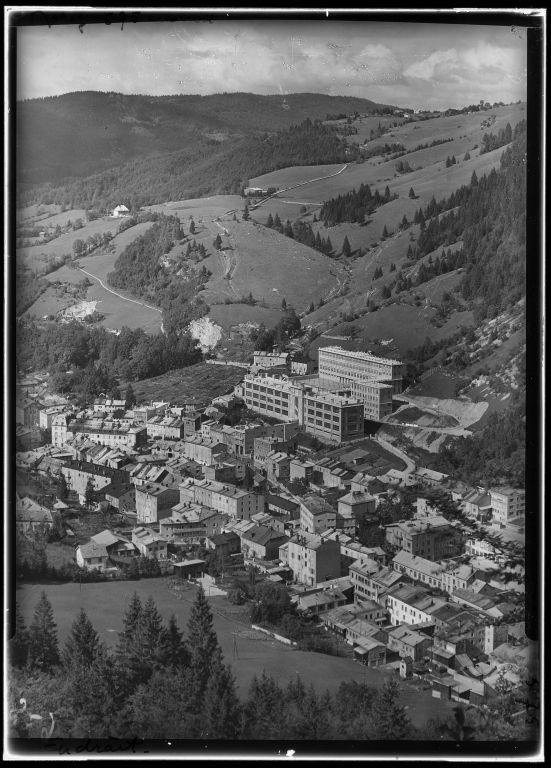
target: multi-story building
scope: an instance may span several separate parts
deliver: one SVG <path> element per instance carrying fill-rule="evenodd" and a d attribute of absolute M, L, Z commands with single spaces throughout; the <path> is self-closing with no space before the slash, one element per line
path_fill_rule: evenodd
<path fill-rule="evenodd" d="M 502 557 L 503 557 L 504 551 L 494 544 L 484 539 L 473 538 L 467 538 L 465 549 L 466 554 L 472 557 L 479 557 L 494 561 Z"/>
<path fill-rule="evenodd" d="M 120 411 L 124 412 L 126 409 L 126 401 L 123 399 L 115 399 L 99 398 L 94 401 L 92 408 L 94 412 L 113 413 L 116 411 Z"/>
<path fill-rule="evenodd" d="M 253 363 L 252 368 L 253 370 L 266 369 L 277 367 L 287 367 L 289 355 L 287 352 L 271 352 L 255 351 L 253 354 Z"/>
<path fill-rule="evenodd" d="M 277 559 L 280 546 L 287 541 L 287 536 L 266 525 L 255 525 L 241 534 L 241 550 L 246 558 L 255 558 L 267 560 Z"/>
<path fill-rule="evenodd" d="M 209 466 L 219 462 L 227 454 L 226 446 L 221 442 L 216 440 L 204 439 L 199 436 L 185 439 L 183 445 L 185 457 L 205 466 Z"/>
<path fill-rule="evenodd" d="M 202 544 L 206 539 L 221 532 L 223 524 L 228 520 L 227 516 L 215 510 L 190 502 L 182 502 L 172 508 L 170 517 L 164 518 L 160 521 L 160 533 L 170 541 L 189 544 Z"/>
<path fill-rule="evenodd" d="M 171 515 L 171 508 L 179 502 L 179 490 L 172 488 L 168 488 L 156 483 L 148 483 L 142 486 L 136 487 L 136 506 L 137 518 L 140 523 L 147 524 L 153 524 L 158 522 L 162 519 Z"/>
<path fill-rule="evenodd" d="M 239 456 L 252 456 L 254 449 L 254 439 L 266 435 L 267 429 L 264 425 L 258 424 L 250 424 L 238 425 L 234 427 L 216 424 L 210 427 L 210 439 L 215 440 L 222 443 L 226 446 L 229 453 Z"/>
<path fill-rule="evenodd" d="M 159 415 L 164 415 L 169 404 L 166 402 L 154 402 L 149 405 L 135 406 L 133 410 L 133 421 L 137 424 L 145 425 L 148 420 Z"/>
<path fill-rule="evenodd" d="M 381 563 L 371 559 L 355 562 L 349 567 L 349 576 L 354 588 L 354 600 L 373 600 L 381 605 L 385 605 L 386 597 L 392 588 L 409 582 L 409 578 L 394 569 L 382 566 Z"/>
<path fill-rule="evenodd" d="M 387 607 L 391 623 L 396 626 L 402 624 L 416 625 L 431 622 L 433 613 L 438 609 L 446 605 L 448 601 L 430 594 L 425 588 L 418 586 L 404 585 L 391 590 L 387 595 Z"/>
<path fill-rule="evenodd" d="M 336 511 L 322 498 L 312 494 L 304 497 L 300 504 L 300 527 L 302 531 L 315 534 L 320 534 L 327 529 L 336 527 Z"/>
<path fill-rule="evenodd" d="M 65 405 L 55 405 L 43 408 L 39 413 L 39 425 L 41 429 L 50 429 L 52 426 L 52 421 L 54 417 L 67 411 L 68 407 Z"/>
<path fill-rule="evenodd" d="M 311 586 L 332 579 L 340 577 L 341 573 L 340 559 L 340 548 L 337 542 L 330 540 L 324 540 L 318 535 L 301 532 L 292 537 L 285 543 L 287 563 L 292 572 L 295 581 Z"/>
<path fill-rule="evenodd" d="M 148 558 L 155 558 L 159 560 L 167 560 L 167 542 L 166 538 L 147 528 L 140 526 L 133 529 L 132 534 L 132 542 L 136 547 L 142 556 Z"/>
<path fill-rule="evenodd" d="M 403 657 L 409 657 L 416 661 L 423 659 L 427 651 L 432 645 L 432 639 L 426 635 L 411 629 L 405 626 L 398 626 L 388 631 L 388 650 L 399 653 Z"/>
<path fill-rule="evenodd" d="M 62 473 L 66 480 L 69 488 L 77 493 L 81 504 L 85 503 L 86 490 L 91 479 L 95 491 L 99 491 L 113 483 L 118 483 L 125 484 L 129 483 L 129 474 L 125 471 L 81 461 L 73 460 L 67 463 L 62 469 Z"/>
<path fill-rule="evenodd" d="M 318 375 L 322 386 L 331 387 L 339 386 L 349 388 L 352 394 L 364 402 L 366 418 L 379 420 L 392 412 L 392 395 L 402 392 L 402 365 L 400 361 L 378 357 L 369 353 L 344 350 L 338 346 L 319 348 L 319 364 Z"/>
<path fill-rule="evenodd" d="M 423 557 L 427 559 L 436 561 L 461 554 L 463 550 L 463 537 L 460 529 L 451 524 L 447 519 L 441 516 L 435 516 L 416 520 L 402 521 L 385 526 L 385 537 L 388 543 L 411 554 Z"/>
<path fill-rule="evenodd" d="M 150 418 L 146 423 L 147 437 L 152 438 L 159 437 L 163 439 L 178 440 L 184 438 L 184 427 L 183 420 L 177 417 L 166 415 L 158 415 Z"/>
<path fill-rule="evenodd" d="M 68 437 L 74 437 L 83 438 L 103 445 L 114 446 L 138 447 L 147 443 L 147 432 L 145 426 L 136 426 L 124 420 L 106 419 L 84 419 L 71 420 L 66 428 Z M 52 433 L 54 428 L 54 420 L 52 426 Z"/>
<path fill-rule="evenodd" d="M 334 393 L 311 387 L 298 380 L 284 375 L 276 376 L 260 375 L 256 376 L 248 374 L 238 389 L 248 408 L 260 414 L 288 422 L 297 421 L 309 433 L 325 442 L 336 443 L 363 437 L 363 404 L 357 399 L 352 397 L 349 392 Z"/>
<path fill-rule="evenodd" d="M 222 483 L 211 480 L 200 480 L 188 478 L 179 485 L 181 502 L 190 501 L 219 511 L 234 519 L 249 520 L 253 514 L 264 511 L 264 500 L 263 496 L 227 483 Z"/>
<path fill-rule="evenodd" d="M 375 499 L 368 491 L 352 491 L 338 499 L 338 512 L 345 517 L 353 518 L 357 523 L 363 518 L 371 516 L 375 513 L 376 505 Z"/>
<path fill-rule="evenodd" d="M 412 554 L 401 549 L 393 559 L 392 563 L 395 570 L 407 575 L 414 582 L 420 582 L 432 587 L 440 587 L 442 574 L 445 569 L 444 565 L 432 561 Z"/>
<path fill-rule="evenodd" d="M 490 489 L 492 516 L 495 521 L 504 524 L 511 520 L 525 515 L 525 490 L 517 489 L 510 487 L 501 487 L 494 489 Z"/>

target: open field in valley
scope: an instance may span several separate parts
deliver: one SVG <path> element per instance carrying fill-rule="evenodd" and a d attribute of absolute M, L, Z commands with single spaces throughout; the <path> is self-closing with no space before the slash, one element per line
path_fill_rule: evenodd
<path fill-rule="evenodd" d="M 232 666 L 240 695 L 244 697 L 255 674 L 260 675 L 263 670 L 272 675 L 284 686 L 298 675 L 308 686 L 311 682 L 320 692 L 337 690 L 341 682 L 354 680 L 378 687 L 395 672 L 382 672 L 362 666 L 348 658 L 295 650 L 270 638 L 258 639 L 250 632 L 250 622 L 237 620 L 226 610 L 230 607 L 225 597 L 209 597 L 214 616 L 214 625 L 226 662 Z M 43 589 L 52 604 L 60 641 L 64 643 L 78 610 L 83 607 L 102 640 L 111 648 L 116 644 L 124 612 L 133 593 L 137 591 L 143 603 L 151 594 L 165 622 L 174 612 L 180 629 L 186 630 L 192 604 L 195 597 L 195 587 L 188 585 L 179 593 L 169 591 L 167 578 L 104 583 L 25 585 L 18 590 L 17 597 L 26 625 L 30 623 L 34 609 Z M 418 687 L 401 684 L 402 699 L 414 724 L 421 725 L 429 718 L 444 717 L 452 712 L 452 707 L 432 698 L 429 692 L 419 691 Z"/>

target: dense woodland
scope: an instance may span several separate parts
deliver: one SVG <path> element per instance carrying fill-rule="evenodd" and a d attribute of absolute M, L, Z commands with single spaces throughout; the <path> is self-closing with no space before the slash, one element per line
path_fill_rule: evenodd
<path fill-rule="evenodd" d="M 208 279 L 210 273 L 204 268 L 198 272 L 191 265 L 191 256 L 197 249 L 197 245 L 188 241 L 187 260 L 177 273 L 169 272 L 161 262 L 161 258 L 170 252 L 175 245 L 185 243 L 184 234 L 178 217 L 160 215 L 155 223 L 148 231 L 131 242 L 123 251 L 114 264 L 114 271 L 108 274 L 108 282 L 112 287 L 129 290 L 132 294 L 163 308 L 163 327 L 169 334 L 181 332 L 190 322 L 206 313 L 209 309 L 198 294 Z"/>
<path fill-rule="evenodd" d="M 301 123 L 280 131 L 219 142 L 206 138 L 199 147 L 137 158 L 121 166 L 79 179 L 64 179 L 63 183 L 34 186 L 21 190 L 20 204 L 51 203 L 79 208 L 109 209 L 122 202 L 129 208 L 175 200 L 218 194 L 238 194 L 251 178 L 282 168 L 298 165 L 312 165 L 344 162 L 346 144 L 335 132 L 320 122 L 308 119 Z"/>
<path fill-rule="evenodd" d="M 448 246 L 460 240 L 463 244 L 461 260 L 465 268 L 465 274 L 460 286 L 460 292 L 464 299 L 474 303 L 477 324 L 486 317 L 492 317 L 516 303 L 525 293 L 526 227 L 526 124 L 523 120 L 513 130 L 513 143 L 502 154 L 499 171 L 493 170 L 479 179 L 474 171 L 469 185 L 463 186 L 447 198 L 437 203 L 434 197 L 425 209 L 417 211 L 414 222 L 420 224 L 421 230 L 412 253 L 414 259 L 418 259 L 442 246 Z"/>
<path fill-rule="evenodd" d="M 531 736 L 524 718 L 513 718 L 514 697 L 505 687 L 494 702 L 490 713 L 472 712 L 467 716 L 460 706 L 453 717 L 430 722 L 422 729 L 414 728 L 402 703 L 397 680 L 388 680 L 378 689 L 357 681 L 342 683 L 335 694 L 317 692 L 312 686 L 306 687 L 299 676 L 284 686 L 264 672 L 254 677 L 245 696 L 240 700 L 231 666 L 226 664 L 213 625 L 212 609 L 200 587 L 192 606 L 185 634 L 179 627 L 175 616 L 164 622 L 151 596 L 143 604 L 136 592 L 128 602 L 115 650 L 107 649 L 83 609 L 76 616 L 64 646 L 59 646 L 54 611 L 44 591 L 28 628 L 17 610 L 15 632 L 10 639 L 9 736 L 39 738 L 42 725 L 53 727 L 51 738 L 97 738 L 186 739 L 323 740 L 482 739 L 517 739 Z M 31 712 L 43 718 L 42 724 L 31 717 Z M 21 691 L 25 698 L 25 707 L 21 707 Z"/>
<path fill-rule="evenodd" d="M 195 342 L 188 334 L 146 334 L 143 329 L 130 330 L 124 326 L 118 336 L 100 327 L 89 327 L 77 322 L 60 325 L 53 322 L 37 323 L 20 320 L 16 326 L 16 361 L 19 370 L 43 370 L 49 372 L 53 390 L 65 393 L 74 393 L 83 403 L 103 392 L 116 397 L 118 389 L 118 380 L 135 381 L 159 375 L 169 370 L 185 367 L 201 361 L 202 355 Z"/>
<path fill-rule="evenodd" d="M 398 197 L 398 195 L 392 196 L 387 185 L 382 196 L 377 189 L 373 194 L 368 184 L 362 184 L 357 191 L 356 189 L 325 202 L 319 212 L 319 218 L 329 227 L 342 222 L 353 222 L 364 224 L 366 218 L 377 208 Z"/>

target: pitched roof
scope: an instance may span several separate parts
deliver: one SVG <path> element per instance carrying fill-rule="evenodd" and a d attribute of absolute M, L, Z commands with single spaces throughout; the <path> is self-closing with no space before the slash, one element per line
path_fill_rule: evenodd
<path fill-rule="evenodd" d="M 88 559 L 94 557 L 108 557 L 108 553 L 105 545 L 93 541 L 77 546 L 80 550 L 81 554 L 84 559 Z"/>

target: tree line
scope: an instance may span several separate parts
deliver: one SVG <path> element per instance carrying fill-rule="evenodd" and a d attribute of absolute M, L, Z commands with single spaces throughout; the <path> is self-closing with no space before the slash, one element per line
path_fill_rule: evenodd
<path fill-rule="evenodd" d="M 398 195 L 391 195 L 388 185 L 382 195 L 377 189 L 373 194 L 368 184 L 361 184 L 359 188 L 324 202 L 319 214 L 319 221 L 323 220 L 326 226 L 331 226 L 343 222 L 355 222 L 363 225 L 366 218 L 377 208 L 398 197 Z"/>
<path fill-rule="evenodd" d="M 359 681 L 343 682 L 334 694 L 317 692 L 313 685 L 306 686 L 298 676 L 285 685 L 264 672 L 255 675 L 244 698 L 240 699 L 231 665 L 226 664 L 213 624 L 213 613 L 201 586 L 192 605 L 185 633 L 180 629 L 174 613 L 165 624 L 152 597 L 142 601 L 136 592 L 129 600 L 115 649 L 107 648 L 82 607 L 76 617 L 63 647 L 59 645 L 54 611 L 43 591 L 28 629 L 18 608 L 9 642 L 9 736 L 14 737 L 38 737 L 31 712 L 52 720 L 53 738 L 127 738 L 138 734 L 142 739 L 263 740 L 279 739 L 318 740 L 457 739 L 456 718 L 431 721 L 423 728 L 414 728 L 400 699 L 400 688 L 396 680 L 388 680 L 376 688 Z M 512 708 L 504 708 L 511 694 L 500 699 L 503 712 L 472 729 L 472 738 L 518 738 L 527 727 L 512 718 Z M 24 695 L 26 707 L 20 706 L 21 691 Z"/>
<path fill-rule="evenodd" d="M 19 370 L 41 370 L 49 372 L 53 390 L 65 393 L 75 393 L 84 403 L 103 392 L 112 397 L 118 397 L 118 380 L 135 381 L 159 375 L 168 371 L 194 364 L 202 360 L 202 354 L 195 340 L 188 334 L 146 334 L 144 330 L 123 327 L 118 335 L 111 333 L 101 327 L 88 327 L 76 321 L 61 325 L 51 322 L 37 323 L 20 319 L 16 324 L 16 359 Z"/>

